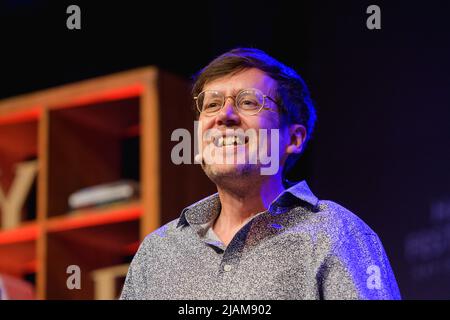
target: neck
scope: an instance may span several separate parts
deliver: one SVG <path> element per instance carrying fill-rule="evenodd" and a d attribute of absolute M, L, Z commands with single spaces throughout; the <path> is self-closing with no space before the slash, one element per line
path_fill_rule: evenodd
<path fill-rule="evenodd" d="M 244 181 L 235 181 L 233 188 L 230 186 L 217 186 L 220 200 L 222 208 L 220 214 L 215 223 L 214 227 L 215 231 L 230 232 L 239 230 L 248 219 L 257 214 L 268 209 L 271 203 L 284 189 L 282 182 L 281 175 L 274 175 L 272 176 L 262 176 L 256 181 L 253 179 L 241 179 Z"/>

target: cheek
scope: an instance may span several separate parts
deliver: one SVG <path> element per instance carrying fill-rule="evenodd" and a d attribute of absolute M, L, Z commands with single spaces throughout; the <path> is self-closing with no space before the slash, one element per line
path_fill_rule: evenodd
<path fill-rule="evenodd" d="M 268 113 L 263 116 L 259 117 L 258 121 L 259 123 L 260 128 L 273 129 L 279 129 L 280 127 L 280 120 L 278 114 L 270 113 Z"/>
<path fill-rule="evenodd" d="M 197 131 L 196 133 L 199 140 L 199 141 L 203 140 L 204 135 L 207 130 L 212 128 L 212 126 L 213 122 L 209 119 L 205 119 L 200 117 L 198 121 L 197 127 Z"/>
<path fill-rule="evenodd" d="M 270 145 L 275 144 L 277 144 L 280 149 L 283 148 L 284 143 L 284 131 L 286 130 L 280 129 L 278 119 L 277 117 L 272 116 L 270 117 L 264 117 L 266 118 L 261 117 L 258 124 L 259 129 L 264 129 L 264 131 L 266 131 L 268 139 L 267 143 Z"/>
<path fill-rule="evenodd" d="M 269 117 L 265 116 L 267 117 L 258 117 L 250 118 L 252 117 L 245 118 L 241 118 L 242 127 L 246 128 L 247 129 L 251 128 L 256 130 L 261 129 L 278 129 L 279 127 L 279 123 L 277 117 Z"/>

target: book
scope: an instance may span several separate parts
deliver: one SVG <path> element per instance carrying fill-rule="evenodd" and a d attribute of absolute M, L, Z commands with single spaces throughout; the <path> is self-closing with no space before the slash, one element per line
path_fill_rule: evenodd
<path fill-rule="evenodd" d="M 118 202 L 128 201 L 138 197 L 139 193 L 139 186 L 138 182 L 131 180 L 120 180 L 115 182 L 97 185 L 81 189 L 71 194 L 68 199 L 69 207 L 74 210 L 83 208 L 92 207 Z"/>

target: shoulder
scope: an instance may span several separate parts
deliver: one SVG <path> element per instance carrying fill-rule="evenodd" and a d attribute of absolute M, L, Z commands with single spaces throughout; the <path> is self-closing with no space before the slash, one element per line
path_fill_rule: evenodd
<path fill-rule="evenodd" d="M 400 293 L 388 258 L 379 237 L 363 220 L 346 208 L 332 201 L 319 201 L 318 210 L 315 216 L 325 236 L 320 238 L 328 241 L 318 242 L 317 247 L 323 258 L 320 273 L 322 281 L 326 284 L 325 293 L 327 298 L 340 298 L 347 297 L 349 293 L 354 292 L 354 296 L 363 299 L 400 299 Z"/>
<path fill-rule="evenodd" d="M 162 250 L 168 250 L 172 245 L 176 239 L 180 229 L 177 228 L 179 217 L 163 225 L 157 229 L 147 235 L 141 243 L 135 257 L 136 259 L 140 259 L 156 255 Z"/>
<path fill-rule="evenodd" d="M 302 221 L 300 225 L 317 240 L 323 240 L 334 249 L 344 244 L 344 243 L 358 239 L 377 245 L 380 241 L 377 234 L 358 216 L 346 208 L 335 202 L 327 200 L 319 200 L 314 210 L 306 210 L 300 206 Z"/>
<path fill-rule="evenodd" d="M 318 211 L 316 213 L 319 219 L 322 219 L 326 225 L 330 228 L 338 228 L 346 233 L 350 234 L 355 233 L 362 233 L 370 235 L 376 235 L 376 233 L 357 215 L 346 208 L 335 202 L 327 200 L 320 200 L 317 207 Z"/>
<path fill-rule="evenodd" d="M 143 243 L 156 243 L 160 241 L 164 241 L 171 238 L 175 236 L 179 229 L 178 230 L 178 225 L 180 218 L 177 218 L 163 225 L 157 229 L 147 235 L 144 239 Z"/>

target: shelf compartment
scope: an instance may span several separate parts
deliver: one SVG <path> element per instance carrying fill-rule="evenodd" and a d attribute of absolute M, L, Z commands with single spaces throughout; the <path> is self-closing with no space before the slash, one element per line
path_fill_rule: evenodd
<path fill-rule="evenodd" d="M 22 277 L 26 274 L 33 272 L 36 272 L 36 261 L 37 257 L 36 252 L 36 241 L 23 241 L 25 242 L 20 242 L 5 244 L 0 245 L 0 273 L 3 273 L 18 277 Z"/>
<path fill-rule="evenodd" d="M 0 245 L 0 272 L 20 277 L 27 273 L 31 271 L 35 271 L 36 266 L 34 263 L 36 260 L 36 241 L 26 241 L 24 242 L 20 242 Z"/>
<path fill-rule="evenodd" d="M 37 257 L 36 248 L 36 241 L 42 232 L 40 226 L 35 222 L 27 222 L 16 228 L 3 231 L 0 232 L 0 273 L 4 273 L 22 278 L 25 274 L 36 272 L 36 261 Z"/>
<path fill-rule="evenodd" d="M 68 198 L 74 192 L 84 188 L 106 183 L 114 182 L 123 179 L 128 179 L 140 182 L 140 132 L 135 131 L 140 129 L 140 101 L 138 97 L 127 99 L 53 110 L 49 114 L 49 161 L 48 202 L 47 217 L 57 216 L 69 211 Z M 130 131 L 134 134 L 130 138 Z"/>
<path fill-rule="evenodd" d="M 29 114 L 22 112 L 16 117 L 0 115 L 0 186 L 6 197 L 14 197 L 10 192 L 17 178 L 18 164 L 30 161 L 37 161 L 38 130 L 37 113 L 34 111 Z M 36 185 L 37 177 L 33 181 L 29 192 L 25 199 L 24 205 L 21 209 L 20 216 L 17 218 L 21 221 L 30 221 L 36 219 L 36 195 Z M 2 217 L 0 220 L 0 228 L 8 228 L 15 227 L 16 222 L 7 223 Z M 0 206 L 0 218 L 4 214 Z"/>
<path fill-rule="evenodd" d="M 62 232 L 51 232 L 47 234 L 46 293 L 46 299 L 93 299 L 95 290 L 94 283 L 93 272 L 99 269 L 122 265 L 131 262 L 129 248 L 135 248 L 136 244 L 139 240 L 139 220 L 136 219 L 106 224 L 86 226 L 81 228 L 71 229 L 67 229 Z M 69 275 L 66 272 L 68 266 L 75 265 L 79 267 L 81 271 L 81 290 L 68 290 L 66 282 Z"/>

